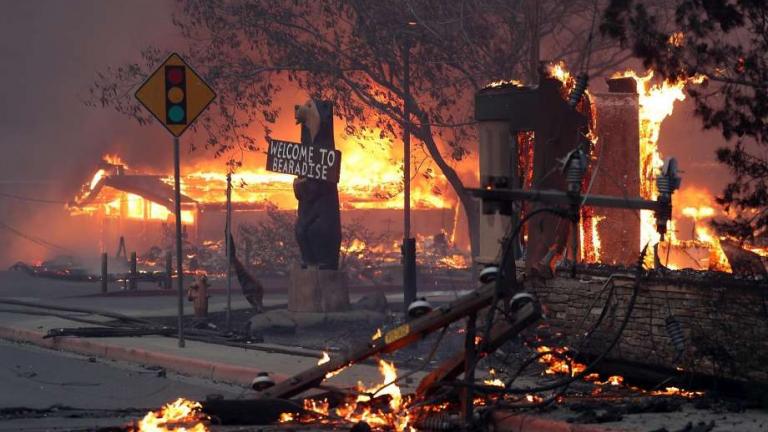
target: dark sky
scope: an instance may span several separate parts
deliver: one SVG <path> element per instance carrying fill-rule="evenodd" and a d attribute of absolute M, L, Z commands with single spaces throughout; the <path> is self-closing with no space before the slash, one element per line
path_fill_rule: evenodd
<path fill-rule="evenodd" d="M 7 156 L 0 163 L 0 181 L 61 180 L 63 174 L 73 174 L 85 168 L 90 170 L 106 148 L 146 145 L 133 138 L 139 128 L 143 137 L 147 132 L 128 120 L 112 112 L 85 107 L 82 102 L 96 73 L 108 66 L 137 58 L 140 49 L 150 43 L 161 43 L 176 38 L 176 33 L 170 22 L 170 4 L 164 1 L 152 0 L 69 0 L 65 1 L 47 0 L 13 1 L 3 0 L 0 18 L 0 89 L 0 127 L 3 151 Z"/>
<path fill-rule="evenodd" d="M 133 159 L 152 160 L 159 166 L 169 166 L 171 158 L 170 137 L 158 124 L 140 127 L 133 121 L 110 110 L 88 108 L 82 103 L 97 72 L 109 66 L 138 60 L 140 50 L 149 44 L 168 49 L 181 46 L 182 42 L 171 22 L 173 1 L 167 0 L 0 0 L 0 179 L 0 192 L 56 200 L 68 200 L 82 181 L 91 176 L 103 153 L 118 152 L 129 162 Z M 679 104 L 673 117 L 663 124 L 661 140 L 663 153 L 678 156 L 685 171 L 684 185 L 694 183 L 719 191 L 728 179 L 727 173 L 713 161 L 713 152 L 722 140 L 717 132 L 702 133 L 698 120 L 692 118 L 689 104 Z M 61 225 L 68 223 L 63 205 L 31 203 L 0 197 L 0 221 L 27 233 L 36 233 L 52 242 L 68 240 L 59 236 Z M 29 259 L 53 252 L 0 228 L 0 268 L 21 259 Z"/>

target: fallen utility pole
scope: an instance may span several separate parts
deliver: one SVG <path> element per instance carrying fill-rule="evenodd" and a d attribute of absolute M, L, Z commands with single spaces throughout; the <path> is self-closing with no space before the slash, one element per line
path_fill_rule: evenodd
<path fill-rule="evenodd" d="M 528 327 L 541 318 L 541 309 L 539 304 L 535 302 L 528 302 L 511 314 L 515 317 L 509 321 L 497 321 L 492 328 L 489 336 L 485 336 L 487 340 L 477 346 L 478 350 L 475 354 L 478 359 L 488 355 L 495 351 L 508 340 Z M 416 391 L 417 396 L 426 397 L 432 393 L 439 383 L 455 379 L 465 371 L 466 353 L 462 350 L 446 361 L 422 379 Z"/>
<path fill-rule="evenodd" d="M 496 292 L 495 280 L 464 296 L 421 317 L 397 327 L 380 337 L 351 350 L 350 354 L 339 357 L 321 365 L 315 366 L 260 392 L 258 398 L 291 398 L 322 383 L 328 373 L 339 370 L 351 364 L 360 362 L 376 355 L 392 352 L 414 343 L 424 338 L 433 332 L 449 325 L 454 322 L 472 315 L 491 304 L 494 300 Z M 531 320 L 530 316 L 521 317 L 524 321 Z"/>

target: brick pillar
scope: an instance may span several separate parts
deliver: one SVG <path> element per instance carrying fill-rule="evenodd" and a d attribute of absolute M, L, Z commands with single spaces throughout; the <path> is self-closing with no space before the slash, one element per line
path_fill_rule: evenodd
<path fill-rule="evenodd" d="M 634 78 L 621 78 L 609 80 L 610 93 L 598 93 L 593 95 L 597 113 L 597 133 L 598 137 L 597 154 L 600 159 L 591 194 L 634 197 L 640 197 L 639 158 L 639 107 Z M 597 229 L 601 240 L 600 261 L 609 264 L 632 264 L 636 262 L 640 246 L 640 223 L 639 216 L 628 210 L 603 208 L 594 208 L 594 214 L 603 219 L 598 222 Z M 592 169 L 595 169 L 597 162 L 593 162 Z"/>

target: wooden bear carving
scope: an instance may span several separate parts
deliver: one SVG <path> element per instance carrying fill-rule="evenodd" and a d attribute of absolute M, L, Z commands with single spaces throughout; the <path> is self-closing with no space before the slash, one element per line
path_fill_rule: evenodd
<path fill-rule="evenodd" d="M 298 214 L 295 230 L 296 239 L 301 252 L 302 267 L 317 266 L 321 269 L 337 270 L 339 265 L 339 256 L 341 241 L 341 225 L 337 184 L 323 180 L 300 177 L 294 180 L 293 187 L 295 196 L 298 201 Z M 333 129 L 333 105 L 327 101 L 311 99 L 302 105 L 295 105 L 295 119 L 301 126 L 301 145 L 312 145 L 318 148 L 335 149 Z"/>

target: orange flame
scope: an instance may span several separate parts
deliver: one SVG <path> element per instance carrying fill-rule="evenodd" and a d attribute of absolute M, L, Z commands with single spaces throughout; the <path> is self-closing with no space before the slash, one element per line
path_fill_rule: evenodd
<path fill-rule="evenodd" d="M 501 387 L 501 388 L 505 387 L 505 383 L 500 379 L 496 376 L 496 372 L 494 369 L 490 369 L 489 372 L 490 377 L 483 380 L 483 383 L 490 386 Z"/>
<path fill-rule="evenodd" d="M 368 387 L 358 382 L 357 391 L 361 394 L 354 400 L 346 402 L 334 409 L 334 414 L 348 422 L 358 422 L 363 421 L 374 427 L 384 427 L 391 428 L 399 432 L 414 430 L 408 425 L 410 417 L 408 413 L 407 398 L 403 397 L 399 387 L 394 383 L 397 378 L 397 372 L 394 364 L 379 359 L 379 370 L 382 375 L 382 383 Z M 306 399 L 303 407 L 312 414 L 328 417 L 331 413 L 330 405 L 327 400 L 318 400 Z M 385 395 L 389 396 L 389 410 L 381 410 L 370 405 L 371 399 Z M 280 422 L 285 423 L 297 420 L 296 415 L 281 415 Z M 316 418 L 298 419 L 304 421 L 317 421 Z M 327 422 L 327 419 L 321 419 L 320 422 Z"/>
<path fill-rule="evenodd" d="M 705 392 L 683 390 L 677 387 L 667 387 L 663 390 L 659 390 L 651 392 L 652 395 L 659 396 L 680 396 L 686 398 L 695 398 L 703 395 Z"/>
<path fill-rule="evenodd" d="M 578 228 L 580 237 L 579 254 L 583 261 L 592 263 L 601 261 L 601 241 L 598 229 L 598 223 L 605 217 L 596 216 L 590 209 L 583 214 Z M 576 80 L 567 68 L 565 62 L 561 60 L 557 62 L 548 64 L 547 70 L 549 76 L 558 80 L 562 83 L 561 94 L 566 99 L 575 86 Z M 597 143 L 598 139 L 595 132 L 596 120 L 596 111 L 592 103 L 589 92 L 587 89 L 586 93 L 586 104 L 590 104 L 589 113 L 591 117 L 589 123 L 589 129 L 586 136 L 591 142 L 594 147 Z M 589 156 L 595 158 L 594 152 Z"/>
<path fill-rule="evenodd" d="M 570 362 L 567 361 L 560 356 L 546 352 L 551 352 L 563 355 L 568 353 L 568 348 L 564 347 L 559 347 L 551 348 L 547 346 L 539 346 L 535 350 L 540 353 L 548 353 L 541 356 L 538 361 L 547 366 L 544 373 L 548 375 L 559 374 L 569 374 L 573 376 L 580 373 L 586 369 L 586 365 L 574 361 Z"/>
<path fill-rule="evenodd" d="M 206 425 L 207 417 L 201 413 L 201 405 L 197 402 L 180 398 L 175 401 L 167 404 L 157 412 L 151 411 L 138 423 L 138 432 L 168 432 L 172 431 L 185 432 L 205 432 L 209 430 Z"/>
<path fill-rule="evenodd" d="M 403 173 L 400 158 L 391 142 L 381 137 L 378 130 L 368 130 L 358 136 L 341 141 L 339 147 L 343 152 L 341 170 L 343 174 L 338 185 L 341 204 L 343 209 L 387 208 L 394 209 L 402 208 Z M 296 209 L 297 203 L 293 194 L 293 176 L 270 172 L 263 168 L 263 161 L 251 161 L 245 165 L 256 168 L 243 168 L 232 174 L 232 203 L 245 203 L 256 205 L 271 202 L 281 209 Z M 142 197 L 111 190 L 101 190 L 97 204 L 83 206 L 74 206 L 71 213 L 103 214 L 108 217 L 166 220 L 172 213 L 160 205 L 150 203 Z M 227 166 L 218 160 L 200 161 L 181 178 L 181 192 L 199 204 L 223 204 L 225 200 Z M 440 192 L 450 189 L 442 175 L 433 175 L 430 170 L 429 175 L 414 177 L 411 186 L 411 207 L 416 209 L 439 208 L 451 208 L 456 200 Z M 109 169 L 119 167 L 121 172 L 128 168 L 119 155 L 104 155 L 104 167 L 97 170 L 75 199 L 75 203 L 79 203 L 92 192 L 105 177 L 115 174 Z M 183 213 L 182 218 L 185 223 L 194 223 L 194 216 L 192 212 Z M 166 175 L 165 182 L 172 185 L 172 178 Z"/>
<path fill-rule="evenodd" d="M 651 84 L 654 72 L 650 71 L 642 77 L 633 71 L 630 70 L 614 74 L 612 78 L 630 77 L 635 79 L 639 98 L 640 146 L 640 195 L 646 199 L 656 199 L 658 195 L 656 183 L 656 178 L 664 164 L 658 145 L 660 130 L 663 120 L 672 115 L 675 101 L 683 101 L 686 97 L 684 91 L 685 86 L 691 84 L 700 84 L 706 77 L 701 76 L 675 81 L 664 81 L 659 84 Z M 655 218 L 653 212 L 645 210 L 640 212 L 641 222 L 641 246 L 648 243 L 655 244 L 661 241 L 656 230 Z M 646 265 L 651 266 L 654 258 L 651 253 L 646 256 Z"/>

